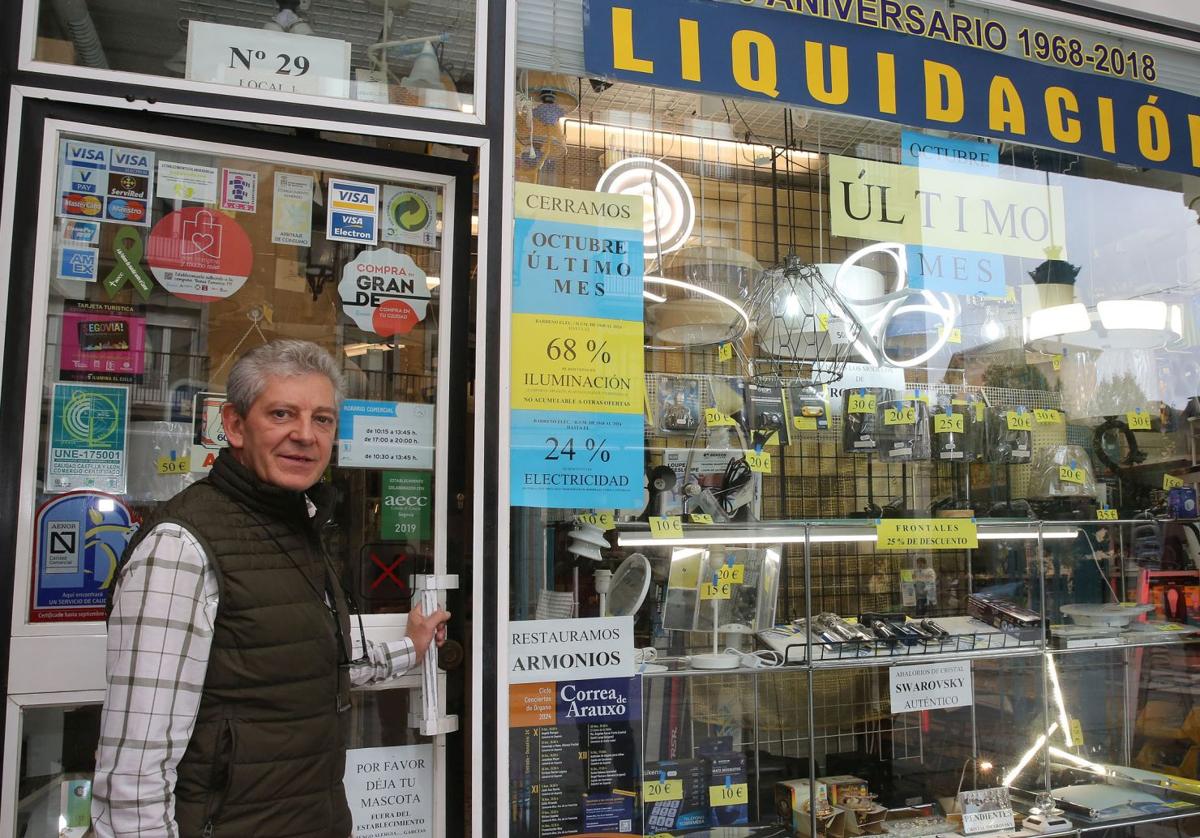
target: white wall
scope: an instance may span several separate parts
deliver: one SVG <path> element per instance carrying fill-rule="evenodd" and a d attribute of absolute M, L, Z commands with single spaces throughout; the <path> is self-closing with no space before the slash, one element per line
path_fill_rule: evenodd
<path fill-rule="evenodd" d="M 1121 14 L 1128 17 L 1163 23 L 1200 32 L 1200 4 L 1194 0 L 1072 0 L 1078 5 Z"/>

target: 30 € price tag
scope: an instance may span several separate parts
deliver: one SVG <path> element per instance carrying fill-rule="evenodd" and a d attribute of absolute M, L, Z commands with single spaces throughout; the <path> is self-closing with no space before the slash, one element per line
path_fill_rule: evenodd
<path fill-rule="evenodd" d="M 1130 430 L 1151 430 L 1151 417 L 1148 412 L 1140 408 L 1126 414 L 1127 423 Z"/>
<path fill-rule="evenodd" d="M 736 424 L 732 418 L 715 408 L 705 408 L 705 419 L 706 425 L 710 427 L 723 426 L 735 426 Z"/>
<path fill-rule="evenodd" d="M 744 579 L 745 569 L 744 564 L 739 563 L 730 565 L 723 565 L 718 572 L 718 582 L 727 582 L 734 585 L 739 585 L 744 584 Z"/>
<path fill-rule="evenodd" d="M 848 412 L 852 414 L 874 414 L 876 411 L 877 398 L 875 394 L 851 394 L 848 401 Z"/>
<path fill-rule="evenodd" d="M 1034 416 L 1037 423 L 1042 424 L 1059 424 L 1062 420 L 1062 415 L 1058 410 L 1050 409 L 1034 409 Z"/>
<path fill-rule="evenodd" d="M 1071 737 L 1075 746 L 1079 746 L 1084 744 L 1084 739 L 1082 726 L 1080 720 L 1074 718 L 1069 721 Z"/>
<path fill-rule="evenodd" d="M 714 523 L 713 517 L 709 514 L 695 513 L 690 514 L 690 522 L 694 524 L 711 525 Z"/>
<path fill-rule="evenodd" d="M 726 362 L 732 359 L 733 355 L 733 347 L 731 343 L 720 343 L 717 352 L 719 361 Z"/>
<path fill-rule="evenodd" d="M 747 464 L 752 472 L 767 474 L 772 474 L 772 466 L 771 453 L 764 451 L 760 453 L 752 450 L 744 451 Z"/>
<path fill-rule="evenodd" d="M 709 786 L 709 800 L 712 807 L 744 804 L 748 803 L 748 784 L 744 783 L 734 784 Z"/>
<path fill-rule="evenodd" d="M 1032 431 L 1032 415 L 1023 410 L 1008 411 L 1007 418 L 1007 426 L 1009 430 L 1016 431 Z"/>
<path fill-rule="evenodd" d="M 1086 480 L 1086 475 L 1084 469 L 1065 465 L 1059 467 L 1059 480 L 1065 483 L 1084 484 Z"/>
<path fill-rule="evenodd" d="M 180 458 L 162 456 L 158 458 L 156 462 L 156 470 L 159 475 L 177 475 L 189 473 L 190 460 L 187 456 Z"/>
<path fill-rule="evenodd" d="M 1163 482 L 1163 489 L 1169 491 L 1170 489 L 1182 487 L 1184 484 L 1184 479 L 1170 475 L 1164 475 Z"/>
<path fill-rule="evenodd" d="M 1114 509 L 1101 509 L 1097 511 L 1097 519 L 1100 520 L 1114 521 L 1118 520 L 1118 510 Z"/>
<path fill-rule="evenodd" d="M 796 429 L 802 431 L 814 431 L 818 430 L 817 418 L 811 417 L 795 416 L 793 419 L 793 424 Z"/>
<path fill-rule="evenodd" d="M 723 582 L 718 580 L 716 584 L 709 582 L 704 582 L 701 588 L 700 598 L 702 601 L 721 600 L 729 600 L 732 596 L 732 583 L 728 582 Z"/>
<path fill-rule="evenodd" d="M 936 414 L 934 417 L 934 429 L 935 433 L 963 433 L 964 429 L 964 416 L 961 414 Z"/>
<path fill-rule="evenodd" d="M 645 802 L 661 802 L 679 800 L 683 800 L 683 779 L 660 781 L 644 781 L 643 786 L 643 798 Z"/>
<path fill-rule="evenodd" d="M 888 426 L 901 425 L 911 425 L 916 423 L 916 407 L 906 407 L 904 408 L 887 408 L 884 412 L 884 424 Z"/>
<path fill-rule="evenodd" d="M 575 521 L 581 523 L 589 524 L 605 530 L 611 530 L 615 525 L 615 515 L 611 512 L 594 512 L 575 516 Z"/>
<path fill-rule="evenodd" d="M 652 537 L 659 538 L 681 538 L 683 535 L 682 522 L 681 517 L 677 516 L 657 517 L 649 517 L 650 530 Z"/>

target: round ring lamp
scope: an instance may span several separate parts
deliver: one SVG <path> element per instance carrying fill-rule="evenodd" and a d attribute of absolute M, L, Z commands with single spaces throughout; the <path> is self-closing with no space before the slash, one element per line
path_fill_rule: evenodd
<path fill-rule="evenodd" d="M 681 249 L 691 235 L 695 222 L 696 209 L 691 191 L 679 173 L 661 161 L 646 157 L 631 157 L 613 164 L 600 177 L 596 189 L 601 192 L 641 197 L 644 205 L 643 226 L 645 251 L 648 259 Z"/>
<path fill-rule="evenodd" d="M 670 254 L 664 261 L 661 276 L 648 275 L 644 278 L 648 300 L 647 327 L 650 348 L 674 348 L 734 341 L 746 332 L 750 322 L 745 306 L 751 290 L 762 274 L 762 266 L 749 254 L 726 247 L 690 246 Z"/>

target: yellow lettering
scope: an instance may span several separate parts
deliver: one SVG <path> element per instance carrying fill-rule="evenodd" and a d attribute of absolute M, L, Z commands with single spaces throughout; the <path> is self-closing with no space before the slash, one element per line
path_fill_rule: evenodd
<path fill-rule="evenodd" d="M 612 15 L 613 65 L 615 69 L 650 74 L 654 72 L 654 64 L 652 60 L 636 58 L 634 54 L 633 41 L 632 9 L 627 8 L 613 7 Z"/>
<path fill-rule="evenodd" d="M 1113 99 L 1105 97 L 1098 97 L 1098 105 L 1101 141 L 1103 150 L 1109 153 L 1116 153 Z"/>
<path fill-rule="evenodd" d="M 1082 127 L 1080 121 L 1075 118 L 1064 118 L 1064 111 L 1074 114 L 1078 114 L 1078 102 L 1074 93 L 1064 87 L 1052 86 L 1045 90 L 1045 103 L 1049 129 L 1052 136 L 1059 141 L 1067 143 L 1078 143 L 1082 136 Z"/>
<path fill-rule="evenodd" d="M 830 63 L 830 77 L 827 84 L 825 76 L 824 57 L 824 49 L 822 43 L 811 41 L 805 41 L 805 53 L 807 84 L 810 95 L 819 102 L 832 105 L 841 105 L 848 101 L 849 89 L 848 51 L 846 47 L 834 45 L 829 47 Z"/>
<path fill-rule="evenodd" d="M 933 121 L 952 123 L 960 122 L 964 116 L 965 102 L 961 75 L 951 66 L 929 60 L 923 61 L 925 78 L 926 118 Z"/>
<path fill-rule="evenodd" d="M 895 59 L 893 55 L 886 53 L 877 53 L 877 70 L 879 90 L 878 99 L 878 108 L 881 114 L 897 114 L 896 91 L 896 80 Z"/>
<path fill-rule="evenodd" d="M 1138 131 L 1139 149 L 1145 158 L 1154 162 L 1162 162 L 1170 158 L 1171 140 L 1165 112 L 1157 104 L 1158 96 L 1150 95 L 1146 104 L 1138 109 Z"/>
<path fill-rule="evenodd" d="M 775 48 L 773 41 L 765 34 L 752 30 L 739 30 L 733 35 L 731 44 L 733 73 L 736 83 L 744 89 L 765 94 L 774 98 L 780 94 L 777 88 L 777 70 Z M 752 47 L 757 56 L 756 62 L 752 55 Z M 754 70 L 757 63 L 757 76 Z"/>
<path fill-rule="evenodd" d="M 1023 136 L 1026 132 L 1026 122 L 1022 100 L 1012 81 L 1007 77 L 996 75 L 992 80 L 989 91 L 989 129 L 995 131 L 1004 131 Z"/>
<path fill-rule="evenodd" d="M 697 82 L 701 81 L 699 33 L 698 21 L 690 19 L 681 19 L 679 23 L 681 64 L 681 77 L 686 80 Z"/>

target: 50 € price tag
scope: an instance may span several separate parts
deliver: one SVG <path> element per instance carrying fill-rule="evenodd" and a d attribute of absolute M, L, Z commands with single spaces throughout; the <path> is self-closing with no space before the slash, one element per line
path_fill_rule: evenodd
<path fill-rule="evenodd" d="M 643 786 L 643 798 L 645 802 L 663 802 L 683 799 L 683 779 L 661 781 L 644 781 Z"/>
<path fill-rule="evenodd" d="M 916 423 L 916 407 L 906 407 L 904 408 L 887 408 L 884 412 L 884 424 L 888 426 L 901 425 L 911 425 Z"/>
<path fill-rule="evenodd" d="M 748 465 L 752 472 L 767 474 L 772 473 L 772 465 L 771 454 L 765 451 L 760 453 L 748 449 L 745 453 L 745 458 Z"/>
<path fill-rule="evenodd" d="M 1163 489 L 1169 491 L 1170 489 L 1182 487 L 1184 484 L 1184 479 L 1170 475 L 1164 475 L 1163 482 Z"/>
<path fill-rule="evenodd" d="M 600 528 L 606 530 L 612 529 L 615 525 L 615 518 L 613 513 L 609 512 L 594 512 L 575 516 L 575 521 L 592 525 Z"/>
<path fill-rule="evenodd" d="M 1126 416 L 1127 423 L 1130 430 L 1152 430 L 1151 417 L 1148 412 L 1139 408 L 1134 411 L 1128 412 Z"/>
<path fill-rule="evenodd" d="M 682 521 L 680 516 L 656 517 L 649 517 L 649 523 L 651 535 L 656 538 L 679 538 L 683 536 Z"/>
<path fill-rule="evenodd" d="M 177 475 L 189 473 L 190 457 L 175 458 L 166 456 L 157 458 L 156 465 L 156 470 L 159 475 Z"/>
<path fill-rule="evenodd" d="M 1118 510 L 1114 509 L 1101 509 L 1097 511 L 1097 519 L 1100 520 L 1114 521 L 1118 520 Z"/>
<path fill-rule="evenodd" d="M 1048 409 L 1035 409 L 1034 414 L 1036 422 L 1040 424 L 1059 424 L 1062 420 L 1062 415 L 1058 410 Z"/>
<path fill-rule="evenodd" d="M 963 433 L 964 429 L 964 416 L 961 414 L 936 414 L 934 417 L 934 433 Z"/>
<path fill-rule="evenodd" d="M 848 412 L 852 414 L 872 414 L 876 412 L 877 398 L 875 394 L 865 394 L 855 395 L 851 394 L 849 398 L 848 403 Z"/>
<path fill-rule="evenodd" d="M 709 786 L 709 794 L 710 806 L 728 806 L 748 803 L 748 783 L 743 783 L 736 784 Z"/>
<path fill-rule="evenodd" d="M 705 419 L 706 425 L 710 427 L 723 426 L 735 426 L 736 424 L 732 418 L 715 408 L 705 408 Z"/>
<path fill-rule="evenodd" d="M 732 583 L 719 581 L 715 584 L 708 582 L 704 583 L 701 587 L 700 597 L 701 601 L 721 600 L 729 600 L 732 596 Z"/>
<path fill-rule="evenodd" d="M 1007 426 L 1009 430 L 1016 431 L 1032 431 L 1032 415 L 1026 411 L 1020 410 L 1016 410 L 1007 412 Z"/>

